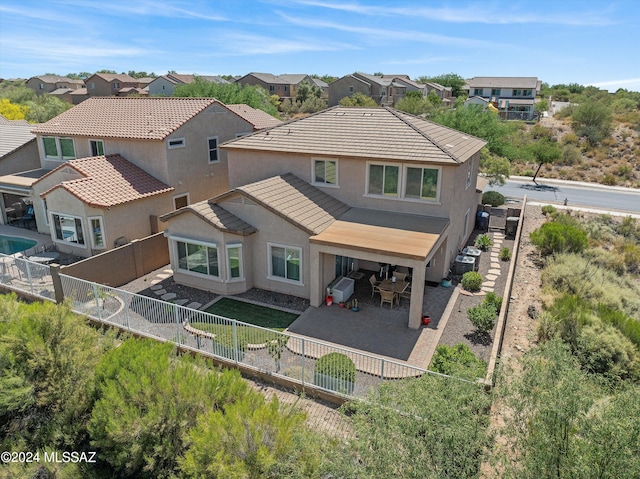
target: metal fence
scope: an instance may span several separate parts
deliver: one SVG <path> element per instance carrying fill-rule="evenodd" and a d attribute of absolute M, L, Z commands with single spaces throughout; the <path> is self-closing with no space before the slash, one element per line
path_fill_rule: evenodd
<path fill-rule="evenodd" d="M 328 392 L 348 397 L 361 398 L 382 381 L 436 374 L 413 366 L 288 333 L 283 333 L 181 306 L 176 304 L 83 280 L 59 273 L 63 297 L 71 302 L 73 311 L 108 325 L 112 325 L 144 336 L 178 344 L 183 348 L 213 356 L 260 372 L 282 377 L 302 385 L 312 385 Z M 48 300 L 55 298 L 54 283 L 49 266 L 37 264 L 24 259 L 1 255 L 6 273 L 0 282 L 11 288 Z"/>

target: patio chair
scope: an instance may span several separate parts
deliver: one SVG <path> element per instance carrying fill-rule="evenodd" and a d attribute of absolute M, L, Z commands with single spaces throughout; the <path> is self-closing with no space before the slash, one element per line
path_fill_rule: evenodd
<path fill-rule="evenodd" d="M 369 281 L 372 287 L 372 298 L 373 298 L 376 292 L 380 292 L 380 290 L 378 286 L 379 285 L 379 281 L 376 280 L 376 278 L 375 274 L 372 274 L 369 279 Z"/>
<path fill-rule="evenodd" d="M 381 302 L 380 306 L 382 307 L 384 303 L 388 303 L 390 304 L 390 308 L 392 309 L 396 294 L 392 291 L 380 290 L 379 291 L 381 298 Z"/>
<path fill-rule="evenodd" d="M 407 274 L 402 272 L 394 272 L 394 276 L 395 276 L 397 281 L 401 282 L 405 281 Z"/>

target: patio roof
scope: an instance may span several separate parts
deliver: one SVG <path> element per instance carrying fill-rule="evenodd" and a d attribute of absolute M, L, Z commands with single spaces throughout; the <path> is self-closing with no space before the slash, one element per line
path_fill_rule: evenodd
<path fill-rule="evenodd" d="M 346 248 L 353 250 L 387 255 L 421 261 L 426 261 L 432 250 L 446 230 L 450 221 L 446 218 L 429 217 L 391 212 L 352 208 L 320 233 L 309 238 L 311 243 Z"/>

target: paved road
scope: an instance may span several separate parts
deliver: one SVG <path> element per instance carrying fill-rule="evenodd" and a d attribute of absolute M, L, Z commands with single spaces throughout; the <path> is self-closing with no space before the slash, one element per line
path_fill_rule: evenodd
<path fill-rule="evenodd" d="M 640 213 L 640 189 L 624 188 L 565 181 L 542 179 L 537 179 L 538 185 L 534 184 L 529 177 L 515 177 L 508 180 L 506 184 L 502 186 L 487 187 L 484 191 L 493 190 L 498 191 L 507 197 L 521 198 L 526 194 L 529 200 L 542 201 L 547 201 L 555 203 L 563 203 L 566 197 L 568 206 L 595 207 L 610 210 L 617 210 L 635 213 Z"/>

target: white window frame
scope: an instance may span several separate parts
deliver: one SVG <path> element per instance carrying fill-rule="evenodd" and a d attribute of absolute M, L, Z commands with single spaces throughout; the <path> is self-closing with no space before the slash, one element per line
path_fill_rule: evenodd
<path fill-rule="evenodd" d="M 89 82 L 88 87 L 90 89 L 94 89 L 95 87 L 95 83 L 93 82 Z"/>
<path fill-rule="evenodd" d="M 104 223 L 102 216 L 91 216 L 87 218 L 89 226 L 92 249 L 106 249 L 106 245 Z M 102 238 L 102 243 L 98 244 L 95 240 L 95 234 L 92 222 L 95 220 L 98 221 L 101 234 Z"/>
<path fill-rule="evenodd" d="M 351 84 L 348 88 L 349 89 L 349 93 L 353 93 L 354 92 L 354 88 Z"/>
<path fill-rule="evenodd" d="M 43 153 L 45 160 L 56 161 L 65 161 L 73 159 L 76 159 L 76 153 L 75 142 L 73 138 L 69 137 L 43 136 L 42 139 L 42 145 Z M 61 140 L 69 140 L 72 142 L 73 150 L 73 157 L 64 157 L 62 151 Z M 47 155 L 45 146 L 44 141 L 46 139 L 55 139 L 56 151 L 57 156 L 53 157 Z"/>
<path fill-rule="evenodd" d="M 228 282 L 243 281 L 245 279 L 243 263 L 243 243 L 232 243 L 225 245 L 226 261 L 226 272 Z M 238 257 L 239 261 L 239 277 L 232 277 L 230 259 L 231 259 L 229 251 L 231 249 L 238 249 L 239 251 Z"/>
<path fill-rule="evenodd" d="M 323 158 L 311 157 L 311 172 L 312 184 L 323 187 L 338 188 L 339 186 L 339 162 L 337 158 Z M 318 181 L 316 174 L 316 162 L 324 162 L 325 179 L 326 175 L 327 162 L 331 162 L 335 163 L 335 183 L 331 183 L 326 181 Z"/>
<path fill-rule="evenodd" d="M 482 88 L 474 88 L 474 92 L 473 95 L 476 96 L 483 96 L 483 93 L 484 89 Z"/>
<path fill-rule="evenodd" d="M 42 198 L 41 201 L 42 201 L 43 209 L 45 220 L 45 225 L 49 226 L 50 222 L 49 221 L 49 215 L 46 198 Z"/>
<path fill-rule="evenodd" d="M 366 167 L 366 175 L 365 196 L 377 198 L 396 199 L 401 197 L 402 188 L 402 184 L 403 168 L 402 164 L 396 163 L 372 162 L 367 162 Z M 382 194 L 369 193 L 370 177 L 370 167 L 376 165 L 374 166 L 393 167 L 398 167 L 398 175 L 397 190 L 396 195 L 384 195 L 384 170 L 383 173 L 383 177 Z"/>
<path fill-rule="evenodd" d="M 99 139 L 89 139 L 89 146 L 91 153 L 93 156 L 100 156 L 105 155 L 104 142 L 103 140 Z M 93 144 L 95 143 L 97 148 L 98 143 L 102 145 L 102 153 L 97 153 L 94 155 L 93 150 Z"/>
<path fill-rule="evenodd" d="M 87 236 L 85 233 L 83 217 L 75 215 L 51 211 L 50 214 L 50 223 L 52 227 L 52 237 L 54 242 L 65 245 L 69 245 L 75 247 L 86 249 L 89 247 L 86 240 Z M 68 241 L 61 239 L 57 238 L 57 232 L 55 227 L 55 223 L 54 216 L 69 218 L 71 218 L 75 220 L 80 219 L 80 226 L 83 239 L 83 243 Z"/>
<path fill-rule="evenodd" d="M 402 177 L 399 181 L 401 184 L 401 196 L 403 200 L 410 201 L 415 201 L 423 203 L 437 204 L 440 200 L 440 195 L 442 180 L 442 169 L 440 166 L 403 164 L 402 173 Z M 408 176 L 407 168 L 412 168 L 424 170 L 425 169 L 436 170 L 438 173 L 438 179 L 436 187 L 436 195 L 434 199 L 428 198 L 415 198 L 406 196 L 406 183 Z"/>
<path fill-rule="evenodd" d="M 303 285 L 303 248 L 301 247 L 276 243 L 268 242 L 267 245 L 268 278 L 270 280 L 278 281 L 290 284 L 299 285 Z M 287 249 L 298 250 L 300 260 L 299 275 L 299 280 L 288 279 L 285 271 L 285 277 L 274 275 L 272 265 L 272 247 L 280 248 L 284 248 L 286 256 Z M 285 266 L 286 268 L 286 261 Z"/>
<path fill-rule="evenodd" d="M 202 277 L 213 280 L 222 281 L 220 263 L 220 249 L 217 244 L 188 238 L 173 236 L 169 236 L 169 239 L 172 243 L 172 252 L 175 256 L 175 271 L 178 271 L 183 274 L 191 275 L 202 278 Z M 218 262 L 218 275 L 207 274 L 180 268 L 180 260 L 179 256 L 178 241 L 187 244 L 191 244 L 205 247 L 215 249 Z M 209 269 L 209 265 L 207 261 L 207 269 Z"/>
<path fill-rule="evenodd" d="M 118 82 L 114 82 L 113 84 L 113 88 L 115 89 L 119 89 L 120 87 L 120 83 Z"/>
<path fill-rule="evenodd" d="M 215 164 L 220 162 L 220 150 L 219 145 L 220 147 L 219 137 L 217 136 L 210 136 L 212 137 L 207 137 L 207 147 L 208 163 L 211 164 Z M 217 159 L 212 161 L 210 158 L 211 158 L 211 152 L 214 150 L 211 148 L 209 143 L 211 139 L 216 141 L 216 145 L 215 149 L 216 153 L 216 157 Z"/>
<path fill-rule="evenodd" d="M 182 148 L 186 146 L 186 142 L 185 138 L 170 138 L 166 140 L 167 142 L 167 148 L 170 149 Z"/>

